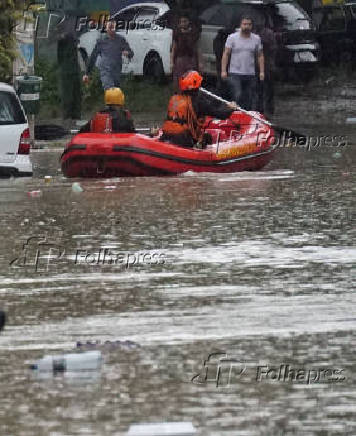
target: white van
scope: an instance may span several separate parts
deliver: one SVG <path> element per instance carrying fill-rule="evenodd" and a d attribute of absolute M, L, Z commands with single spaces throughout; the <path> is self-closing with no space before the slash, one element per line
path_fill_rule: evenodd
<path fill-rule="evenodd" d="M 33 171 L 30 156 L 30 131 L 25 113 L 13 87 L 7 84 L 0 82 L 0 176 L 31 176 Z"/>

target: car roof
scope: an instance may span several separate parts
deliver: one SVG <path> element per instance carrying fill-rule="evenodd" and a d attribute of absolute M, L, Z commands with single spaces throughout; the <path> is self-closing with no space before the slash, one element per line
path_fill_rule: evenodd
<path fill-rule="evenodd" d="M 14 88 L 10 85 L 6 83 L 2 82 L 0 82 L 0 91 L 6 91 L 10 92 L 15 93 L 15 92 Z"/>
<path fill-rule="evenodd" d="M 121 9 L 114 14 L 114 16 L 128 9 L 135 7 L 154 7 L 160 9 L 160 11 L 165 12 L 169 10 L 170 9 L 168 5 L 165 3 L 158 2 L 142 3 L 138 2 L 138 3 L 131 4 Z"/>
<path fill-rule="evenodd" d="M 266 5 L 282 3 L 290 3 L 294 1 L 292 0 L 221 0 L 220 4 L 227 5 L 237 5 L 242 4 L 261 5 Z"/>
<path fill-rule="evenodd" d="M 242 4 L 250 4 L 255 5 L 253 4 L 262 5 L 265 3 L 263 0 L 237 0 L 239 1 L 233 0 L 222 0 L 221 3 L 223 5 L 227 5 L 232 6 Z M 214 6 L 213 4 L 212 6 Z"/>

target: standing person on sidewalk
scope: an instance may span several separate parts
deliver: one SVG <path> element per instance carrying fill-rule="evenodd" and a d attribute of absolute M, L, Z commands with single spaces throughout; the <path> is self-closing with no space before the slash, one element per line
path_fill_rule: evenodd
<path fill-rule="evenodd" d="M 275 34 L 272 29 L 268 28 L 264 23 L 261 27 L 257 29 L 257 32 L 260 37 L 263 46 L 264 60 L 265 77 L 263 82 L 259 82 L 259 105 L 258 110 L 264 114 L 269 116 L 274 114 L 274 78 L 276 66 L 275 63 L 276 58 L 277 44 Z"/>
<path fill-rule="evenodd" d="M 230 35 L 227 39 L 222 59 L 222 68 L 221 75 L 222 81 L 227 78 L 233 91 L 233 99 L 242 107 L 247 110 L 257 110 L 257 88 L 256 65 L 256 58 L 257 58 L 259 69 L 259 77 L 260 81 L 264 81 L 264 58 L 262 45 L 260 37 L 252 32 L 252 18 L 245 16 L 241 18 L 240 27 L 236 32 Z M 229 73 L 227 73 L 227 66 L 230 57 Z"/>
<path fill-rule="evenodd" d="M 222 57 L 224 52 L 226 41 L 229 35 L 236 31 L 236 25 L 237 19 L 232 19 L 230 23 L 224 28 L 219 30 L 216 36 L 213 41 L 213 50 L 215 55 L 216 61 L 217 83 L 217 89 L 222 93 L 223 88 L 223 84 L 221 79 L 222 65 Z"/>
<path fill-rule="evenodd" d="M 134 54 L 125 38 L 115 33 L 116 25 L 115 19 L 108 22 L 106 29 L 107 33 L 106 37 L 97 41 L 89 60 L 86 74 L 82 77 L 85 84 L 89 79 L 89 75 L 95 64 L 97 57 L 100 56 L 100 61 L 98 67 L 102 84 L 104 90 L 116 87 L 120 87 L 121 74 L 122 70 L 122 55 L 123 55 L 130 59 L 134 56 Z"/>
<path fill-rule="evenodd" d="M 57 55 L 58 67 L 59 87 L 62 106 L 62 112 L 65 127 L 69 129 L 75 126 L 75 120 L 81 119 L 81 99 L 82 101 L 80 71 L 78 57 L 78 40 L 75 31 L 76 16 L 66 16 L 64 21 L 57 26 Z"/>
<path fill-rule="evenodd" d="M 198 47 L 198 43 L 200 35 L 197 27 L 193 25 L 187 13 L 179 16 L 177 27 L 173 30 L 173 41 L 171 55 L 171 64 L 173 76 L 173 81 L 174 91 L 179 92 L 179 79 L 185 72 L 193 70 L 201 71 L 202 69 L 201 53 Z"/>

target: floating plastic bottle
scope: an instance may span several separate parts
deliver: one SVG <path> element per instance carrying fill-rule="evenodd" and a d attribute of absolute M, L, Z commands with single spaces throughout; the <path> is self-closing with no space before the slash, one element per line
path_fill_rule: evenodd
<path fill-rule="evenodd" d="M 102 360 L 101 351 L 88 351 L 88 352 L 59 355 L 52 355 L 46 356 L 39 360 L 34 364 L 29 367 L 40 372 L 58 372 L 91 371 L 99 369 L 101 366 Z"/>

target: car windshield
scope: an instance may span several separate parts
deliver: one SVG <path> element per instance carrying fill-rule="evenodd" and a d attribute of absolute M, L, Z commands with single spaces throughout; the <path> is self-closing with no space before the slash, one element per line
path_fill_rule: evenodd
<path fill-rule="evenodd" d="M 244 15 L 251 17 L 255 25 L 259 25 L 264 22 L 264 14 L 261 6 L 242 3 L 237 4 L 231 4 L 215 5 L 209 8 L 202 13 L 199 17 L 201 21 L 205 24 L 224 27 L 233 25 L 237 28 L 239 26 L 240 18 Z"/>
<path fill-rule="evenodd" d="M 27 123 L 22 110 L 16 97 L 13 93 L 4 91 L 0 91 L 0 125 L 22 124 Z"/>
<path fill-rule="evenodd" d="M 306 30 L 311 29 L 312 26 L 309 18 L 305 11 L 294 2 L 282 2 L 274 4 L 275 12 L 275 23 L 276 29 L 297 30 Z"/>

